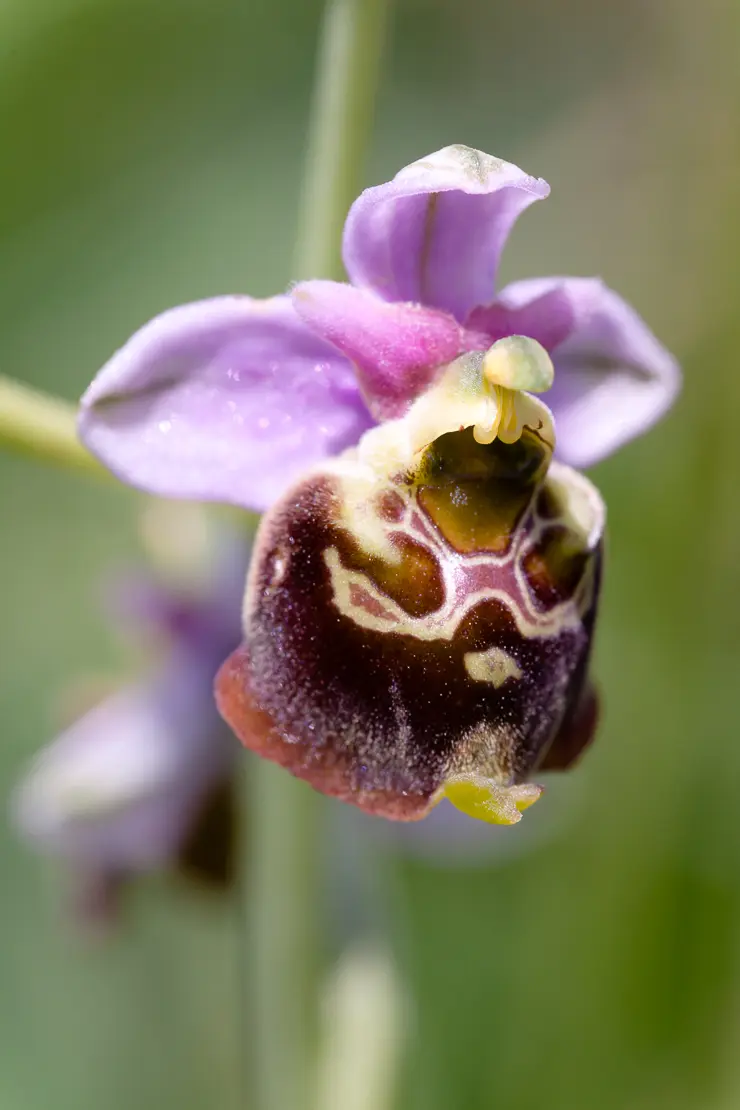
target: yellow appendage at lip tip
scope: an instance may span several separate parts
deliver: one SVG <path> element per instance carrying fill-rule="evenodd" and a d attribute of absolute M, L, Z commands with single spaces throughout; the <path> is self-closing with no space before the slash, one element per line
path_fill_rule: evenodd
<path fill-rule="evenodd" d="M 446 782 L 440 794 L 440 798 L 445 797 L 460 811 L 471 817 L 491 824 L 506 825 L 514 824 L 521 820 L 522 812 L 535 803 L 543 792 L 543 787 L 535 784 L 523 784 L 507 787 L 498 785 L 491 780 L 475 774 L 452 775 Z"/>

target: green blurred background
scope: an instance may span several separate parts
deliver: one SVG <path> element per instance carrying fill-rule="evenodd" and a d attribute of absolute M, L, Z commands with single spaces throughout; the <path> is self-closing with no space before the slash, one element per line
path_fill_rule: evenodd
<path fill-rule="evenodd" d="M 606 708 L 599 743 L 564 788 L 567 816 L 517 849 L 449 866 L 391 851 L 394 944 L 414 1005 L 397 1110 L 725 1110 L 740 1106 L 740 731 L 736 703 L 740 679 L 740 468 L 733 430 L 739 404 L 740 72 L 737 55 L 740 8 L 731 0 L 517 0 L 399 0 L 367 182 L 385 180 L 403 164 L 453 141 L 481 147 L 550 180 L 553 197 L 524 216 L 507 251 L 503 277 L 598 273 L 634 303 L 686 368 L 685 394 L 667 423 L 594 472 L 610 507 L 609 560 L 596 662 Z M 0 370 L 75 399 L 110 352 L 139 324 L 168 305 L 221 291 L 277 291 L 287 283 L 320 4 L 309 0 L 7 0 L 0 7 Z M 4 1110 L 237 1109 L 241 1050 L 235 909 L 151 878 L 137 892 L 122 930 L 104 944 L 83 944 L 65 921 L 60 876 L 16 841 L 6 823 L 0 831 L 0 1107 Z M 0 790 L 5 800 L 30 753 L 53 733 L 59 693 L 81 673 L 118 670 L 127 662 L 94 601 L 101 574 L 136 552 L 136 495 L 1 456 Z"/>

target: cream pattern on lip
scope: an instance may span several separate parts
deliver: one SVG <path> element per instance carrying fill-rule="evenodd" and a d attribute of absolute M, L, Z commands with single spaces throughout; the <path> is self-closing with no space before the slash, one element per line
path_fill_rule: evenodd
<path fill-rule="evenodd" d="M 245 643 L 223 667 L 216 686 L 220 708 L 244 743 L 329 792 L 372 812 L 407 821 L 423 817 L 444 795 L 470 815 L 509 825 L 540 796 L 540 788 L 524 782 L 588 698 L 585 677 L 598 592 L 603 506 L 595 488 L 583 477 L 552 460 L 552 423 L 524 393 L 521 407 L 535 426 L 523 424 L 515 441 L 479 439 L 473 432 L 490 383 L 482 373 L 472 387 L 468 368 L 453 365 L 411 407 L 406 416 L 369 431 L 355 450 L 316 469 L 286 495 L 264 519 L 244 604 Z M 463 373 L 466 387 L 456 395 L 449 378 Z"/>

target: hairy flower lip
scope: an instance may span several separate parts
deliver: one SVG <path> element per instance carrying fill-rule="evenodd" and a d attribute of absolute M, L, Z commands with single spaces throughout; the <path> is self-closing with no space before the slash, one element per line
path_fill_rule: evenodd
<path fill-rule="evenodd" d="M 549 479 L 543 470 L 521 469 L 523 506 L 493 525 L 511 535 L 507 546 L 483 555 L 449 546 L 446 504 L 455 505 L 455 469 L 450 474 L 453 483 L 433 510 L 414 495 L 415 484 L 388 486 L 403 506 L 385 505 L 379 469 L 370 481 L 360 457 L 335 460 L 305 477 L 262 520 L 245 599 L 245 641 L 222 667 L 216 682 L 217 707 L 245 746 L 283 766 L 316 788 L 375 815 L 405 821 L 421 819 L 446 795 L 472 815 L 509 824 L 517 820 L 521 807 L 538 796 L 536 788 L 519 789 L 549 749 L 554 767 L 585 745 L 584 730 L 571 741 L 561 730 L 576 718 L 570 704 L 581 699 L 596 600 L 603 504 L 588 480 L 553 462 Z M 421 513 L 410 534 L 425 544 L 444 572 L 445 596 L 426 609 L 412 610 L 398 591 L 408 573 L 387 540 Z M 544 449 L 535 436 L 528 445 L 469 447 L 502 459 Z M 550 583 L 545 603 L 529 593 L 530 554 L 537 557 L 532 573 Z M 364 474 L 356 502 L 344 500 L 353 489 L 353 466 Z M 583 551 L 583 569 L 567 570 L 570 549 Z M 549 491 L 543 517 L 531 518 L 543 487 Z M 427 588 L 419 568 L 414 579 L 417 600 Z M 426 464 L 421 460 L 420 489 L 425 488 Z M 561 549 L 558 535 L 562 530 L 569 538 Z M 370 525 L 374 505 L 380 516 Z"/>
<path fill-rule="evenodd" d="M 424 818 L 435 803 L 429 796 L 383 790 L 359 790 L 350 780 L 347 765 L 342 763 L 333 752 L 327 752 L 324 758 L 306 754 L 305 749 L 281 735 L 270 715 L 260 708 L 250 689 L 250 668 L 248 647 L 243 643 L 223 663 L 216 677 L 214 689 L 218 710 L 244 746 L 256 754 L 276 763 L 324 794 L 358 807 L 371 815 L 401 821 L 416 821 Z"/>

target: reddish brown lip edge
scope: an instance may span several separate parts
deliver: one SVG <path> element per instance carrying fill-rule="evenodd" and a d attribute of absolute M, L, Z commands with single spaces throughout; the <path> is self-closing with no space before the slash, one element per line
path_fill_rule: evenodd
<path fill-rule="evenodd" d="M 366 791 L 352 785 L 349 766 L 335 751 L 307 750 L 304 746 L 286 741 L 275 728 L 272 718 L 259 707 L 251 692 L 249 652 L 243 643 L 223 663 L 215 679 L 215 697 L 219 712 L 245 747 L 260 756 L 278 764 L 322 793 L 353 805 L 372 815 L 400 821 L 415 821 L 426 817 L 432 807 L 431 798 L 423 795 L 405 795 L 387 791 Z"/>

